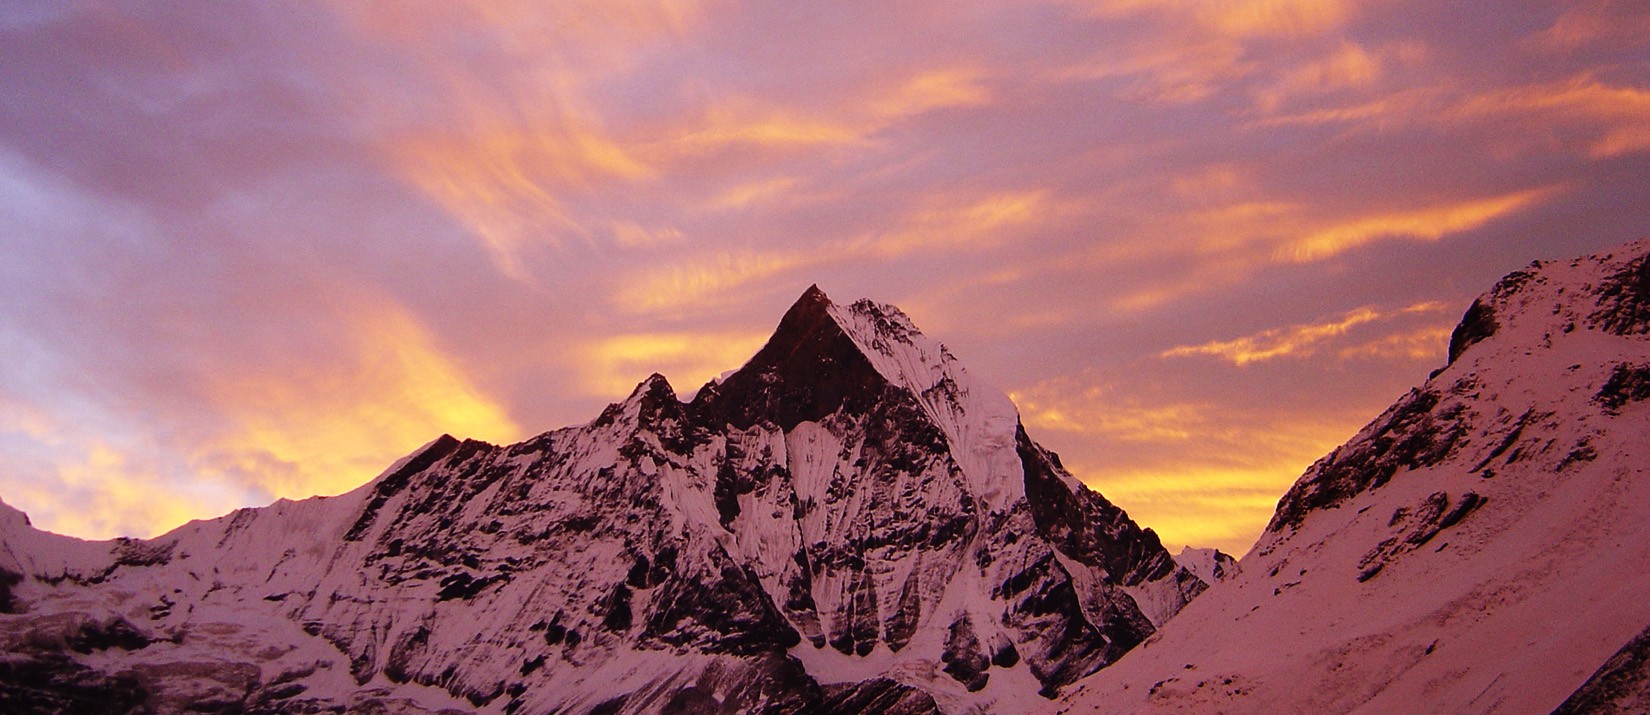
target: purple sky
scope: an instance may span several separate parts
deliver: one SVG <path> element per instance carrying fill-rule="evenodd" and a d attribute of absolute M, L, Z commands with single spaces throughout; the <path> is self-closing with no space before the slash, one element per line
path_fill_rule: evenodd
<path fill-rule="evenodd" d="M 1449 329 L 1474 295 L 1531 259 L 1570 257 L 1650 234 L 1650 10 L 1637 1 L 1098 0 L 829 3 L 570 0 L 563 2 L 0 2 L 0 496 L 48 529 L 84 536 L 149 535 L 239 506 L 350 489 L 441 432 L 505 442 L 588 419 L 655 370 L 685 393 L 754 353 L 788 304 L 813 282 L 842 302 L 864 297 L 897 304 L 983 378 L 1012 394 L 1032 435 L 1167 542 L 1244 551 L 1297 475 L 1442 362 Z"/>

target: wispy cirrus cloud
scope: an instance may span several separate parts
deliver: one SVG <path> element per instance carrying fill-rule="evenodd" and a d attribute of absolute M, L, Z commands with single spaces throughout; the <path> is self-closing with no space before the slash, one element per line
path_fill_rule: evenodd
<path fill-rule="evenodd" d="M 1317 354 L 1319 350 L 1346 337 L 1360 326 L 1373 323 L 1389 322 L 1397 318 L 1419 314 L 1436 316 L 1444 307 L 1441 303 L 1428 301 L 1397 309 L 1383 310 L 1368 306 L 1360 307 L 1326 321 L 1275 328 L 1228 340 L 1218 340 L 1196 345 L 1178 346 L 1162 352 L 1161 356 L 1167 358 L 1198 356 L 1212 356 L 1239 366 L 1286 357 L 1307 357 Z M 1382 349 L 1365 349 L 1369 346 L 1384 341 L 1393 336 L 1385 336 L 1372 343 L 1349 347 L 1340 347 L 1339 355 L 1381 354 Z M 1436 329 L 1427 327 L 1422 334 L 1433 335 Z M 1406 342 L 1410 339 L 1404 336 L 1399 342 Z"/>
<path fill-rule="evenodd" d="M 1320 260 L 1384 238 L 1436 241 L 1448 235 L 1476 229 L 1490 222 L 1526 208 L 1553 193 L 1554 189 L 1542 188 L 1424 208 L 1384 213 L 1363 217 L 1317 229 L 1279 248 L 1277 255 L 1284 260 L 1299 262 Z"/>

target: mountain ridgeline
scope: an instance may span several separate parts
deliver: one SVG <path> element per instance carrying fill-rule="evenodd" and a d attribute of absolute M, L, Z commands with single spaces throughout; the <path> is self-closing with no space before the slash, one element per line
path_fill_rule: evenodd
<path fill-rule="evenodd" d="M 1650 240 L 1572 261 L 1538 262 L 1509 275 L 1468 307 L 1449 344 L 1446 364 L 1305 473 L 1284 495 L 1262 536 L 1241 562 L 1207 548 L 1169 556 L 1154 534 L 1074 479 L 1026 433 L 1006 396 L 979 383 L 896 309 L 864 301 L 840 306 L 812 288 L 785 314 L 770 341 L 744 367 L 682 399 L 656 374 L 592 421 L 505 447 L 443 436 L 346 495 L 275 504 L 189 525 L 152 540 L 81 541 L 32 529 L 22 513 L 0 504 L 0 712 L 449 713 L 947 713 L 1645 713 L 1650 700 L 1650 414 Z"/>
<path fill-rule="evenodd" d="M 898 309 L 863 301 L 839 306 L 811 287 L 784 316 L 769 342 L 743 367 L 681 401 L 664 378 L 655 374 L 592 421 L 505 447 L 442 436 L 351 494 L 247 509 L 145 541 L 84 542 L 33 530 L 19 511 L 2 516 L 0 705 L 13 712 L 97 709 L 113 711 L 334 712 L 343 711 L 555 713 L 942 713 L 1035 711 L 1063 688 L 1121 658 L 1207 587 L 1122 511 L 1076 481 L 1025 432 L 1006 396 L 972 379 L 943 347 L 921 335 Z"/>

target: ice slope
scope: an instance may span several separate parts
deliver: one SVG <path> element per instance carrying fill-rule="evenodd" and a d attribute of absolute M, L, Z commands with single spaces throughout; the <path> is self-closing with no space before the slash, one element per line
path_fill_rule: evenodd
<path fill-rule="evenodd" d="M 0 619 L 0 697 L 62 698 L 90 692 L 106 707 L 135 698 L 173 708 L 197 701 L 254 712 L 463 709 L 487 712 L 1011 712 L 1035 710 L 1060 688 L 1116 660 L 1205 587 L 1120 510 L 1080 485 L 1025 433 L 1005 395 L 978 382 L 895 308 L 862 302 L 840 307 L 812 288 L 784 315 L 772 339 L 746 365 L 682 401 L 657 374 L 593 421 L 504 447 L 443 436 L 351 494 L 243 510 L 147 541 L 87 543 L 34 531 L 16 512 L 0 513 L 0 567 L 11 575 Z"/>
<path fill-rule="evenodd" d="M 1287 494 L 1236 578 L 1209 590 L 1142 646 L 1063 697 L 1057 712 L 1146 713 L 1549 713 L 1621 650 L 1616 673 L 1589 693 L 1595 702 L 1630 702 L 1644 695 L 1644 649 L 1628 647 L 1650 618 L 1650 389 L 1650 243 L 1638 242 L 1606 254 L 1559 262 L 1538 262 L 1507 277 L 1471 306 L 1451 341 L 1450 363 L 1307 472 Z"/>

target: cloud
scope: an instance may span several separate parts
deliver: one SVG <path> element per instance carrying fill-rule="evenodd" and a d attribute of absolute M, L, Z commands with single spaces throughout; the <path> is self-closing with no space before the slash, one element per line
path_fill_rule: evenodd
<path fill-rule="evenodd" d="M 138 404 L 134 414 L 80 397 L 74 374 L 62 374 L 62 365 L 43 368 L 33 386 L 0 385 L 0 442 L 9 446 L 0 462 L 0 481 L 8 501 L 28 510 L 42 528 L 85 536 L 156 535 L 189 519 L 213 517 L 250 502 L 344 492 L 380 473 L 392 461 L 442 433 L 507 442 L 524 436 L 510 418 L 431 342 L 426 332 L 396 306 L 382 305 L 347 317 L 349 353 L 334 361 L 314 362 L 302 356 L 274 356 L 223 374 L 198 374 L 206 405 Z M 58 455 L 52 460 L 22 458 L 30 454 Z"/>
<path fill-rule="evenodd" d="M 1572 52 L 1591 45 L 1624 43 L 1637 44 L 1650 30 L 1650 14 L 1630 0 L 1594 0 L 1575 4 L 1564 11 L 1547 29 L 1528 38 L 1531 43 L 1541 48 L 1557 52 Z"/>
<path fill-rule="evenodd" d="M 1397 317 L 1418 314 L 1435 314 L 1444 308 L 1439 302 L 1426 302 L 1399 309 L 1383 311 L 1370 306 L 1360 307 L 1325 322 L 1269 329 L 1258 333 L 1233 339 L 1172 348 L 1161 353 L 1164 358 L 1186 357 L 1204 355 L 1216 357 L 1238 366 L 1286 357 L 1307 357 L 1315 354 L 1328 343 L 1335 342 L 1360 325 L 1390 321 Z M 1386 349 L 1412 344 L 1417 338 L 1417 334 L 1407 334 L 1401 337 L 1385 336 L 1373 342 L 1342 348 L 1339 354 L 1343 356 L 1366 355 L 1379 356 L 1392 353 Z M 1435 334 L 1436 328 L 1426 328 L 1418 334 L 1424 336 Z M 1403 357 L 1413 357 L 1414 351 L 1401 351 Z"/>
<path fill-rule="evenodd" d="M 1476 118 L 1521 114 L 1535 115 L 1557 125 L 1578 125 L 1591 128 L 1595 136 L 1587 143 L 1587 152 L 1591 157 L 1604 158 L 1650 149 L 1650 136 L 1644 128 L 1650 121 L 1650 88 L 1610 84 L 1588 74 L 1557 82 L 1521 86 L 1479 94 L 1458 105 L 1449 116 L 1459 121 L 1468 121 Z"/>
<path fill-rule="evenodd" d="M 586 346 L 581 389 L 610 400 L 622 398 L 651 373 L 664 374 L 681 394 L 686 395 L 722 373 L 738 368 L 760 349 L 767 336 L 763 334 L 711 334 L 701 333 L 650 333 L 615 335 Z"/>
<path fill-rule="evenodd" d="M 234 508 L 247 497 L 243 492 L 220 485 L 192 484 L 178 480 L 180 475 L 163 470 L 122 446 L 90 439 L 71 443 L 54 441 L 52 465 L 21 465 L 13 458 L 4 461 L 8 479 L 0 480 L 8 503 L 24 508 L 37 528 L 89 538 L 111 538 L 117 536 L 154 536 L 192 519 L 218 516 Z"/>
<path fill-rule="evenodd" d="M 1355 13 L 1355 4 L 1346 0 L 1082 0 L 1078 2 L 1102 18 L 1146 14 L 1175 17 L 1188 17 L 1198 24 L 1228 36 L 1242 37 L 1279 35 L 1298 36 L 1324 32 L 1344 25 Z"/>
<path fill-rule="evenodd" d="M 1454 326 L 1447 324 L 1420 327 L 1410 331 L 1383 336 L 1372 341 L 1351 345 L 1338 350 L 1337 356 L 1343 359 L 1367 358 L 1381 360 L 1397 360 L 1418 361 L 1439 358 L 1444 355 Z"/>
<path fill-rule="evenodd" d="M 888 218 L 888 226 L 862 235 L 831 240 L 809 248 L 790 251 L 739 250 L 707 257 L 693 256 L 679 264 L 637 272 L 624 277 L 613 300 L 620 310 L 633 313 L 659 313 L 717 306 L 740 300 L 758 287 L 792 290 L 813 281 L 806 276 L 827 266 L 874 260 L 893 260 L 915 253 L 974 252 L 1007 243 L 1050 218 L 1058 209 L 1049 205 L 1046 191 L 1010 191 L 982 197 L 943 194 L 914 197 L 905 214 Z M 759 194 L 791 187 L 789 181 L 737 188 L 741 200 L 756 201 Z"/>
<path fill-rule="evenodd" d="M 874 233 L 851 242 L 845 250 L 886 258 L 895 258 L 914 251 L 942 249 L 967 251 L 1001 243 L 1009 239 L 1015 229 L 1034 225 L 1047 219 L 1052 211 L 1046 191 L 1015 191 L 974 199 L 944 196 L 935 205 L 919 208 L 902 218 L 894 230 Z"/>
<path fill-rule="evenodd" d="M 525 436 L 501 407 L 470 382 L 470 378 L 432 343 L 425 330 L 397 306 L 377 305 L 347 317 L 352 350 L 341 360 L 324 364 L 268 365 L 259 372 L 243 371 L 211 386 L 210 393 L 229 422 L 223 434 L 200 454 L 200 461 L 231 479 L 246 480 L 277 496 L 291 497 L 342 492 L 358 485 L 413 448 L 445 432 L 460 437 L 507 443 Z"/>
<path fill-rule="evenodd" d="M 742 290 L 753 284 L 786 274 L 824 259 L 822 255 L 751 252 L 733 252 L 642 271 L 626 279 L 613 299 L 617 309 L 632 313 L 648 313 L 697 308 L 706 309 L 739 299 Z"/>
<path fill-rule="evenodd" d="M 479 129 L 474 133 L 459 137 L 412 138 L 391 149 L 407 180 L 472 230 L 492 254 L 501 272 L 514 279 L 525 280 L 530 276 L 522 261 L 522 252 L 532 245 L 560 246 L 590 237 L 586 227 L 570 215 L 560 195 L 571 190 L 584 190 L 598 183 L 633 181 L 648 177 L 652 170 L 596 129 L 571 125 L 557 130 L 503 126 Z"/>
<path fill-rule="evenodd" d="M 796 177 L 774 177 L 741 183 L 723 192 L 710 203 L 714 208 L 725 210 L 735 210 L 747 208 L 755 204 L 766 203 L 783 199 L 800 183 Z"/>
<path fill-rule="evenodd" d="M 1554 189 L 1533 189 L 1481 199 L 1419 209 L 1387 213 L 1363 217 L 1317 230 L 1280 248 L 1277 254 L 1282 259 L 1297 262 L 1305 262 L 1321 260 L 1384 238 L 1402 238 L 1414 240 L 1435 241 L 1447 235 L 1475 229 L 1504 216 L 1523 210 L 1553 193 Z"/>
<path fill-rule="evenodd" d="M 1500 12 L 1443 14 L 1416 0 L 1187 0 L 838 4 L 509 0 L 482 4 L 338 2 L 224 5 L 209 13 L 178 5 L 80 5 L 0 18 L 0 388 L 0 494 L 80 534 L 133 533 L 286 494 L 347 488 L 442 431 L 499 440 L 586 420 L 655 370 L 689 387 L 743 361 L 803 286 L 897 303 L 989 380 L 1013 386 L 1031 428 L 1151 526 L 1200 539 L 1195 513 L 1208 509 L 1231 550 L 1262 524 L 1267 501 L 1338 433 L 1383 407 L 1437 361 L 1448 317 L 1509 269 L 1642 237 L 1650 163 L 1641 2 L 1512 0 Z"/>
<path fill-rule="evenodd" d="M 1282 493 L 1311 463 L 1350 436 L 1361 422 L 1357 414 L 1308 408 L 1295 411 L 1284 405 L 1223 405 L 1178 391 L 1161 375 L 1142 369 L 1128 379 L 1107 379 L 1093 374 L 1065 375 L 1011 392 L 1027 427 L 1044 445 L 1061 445 L 1062 459 L 1074 475 L 1122 506 L 1139 522 L 1151 526 L 1172 550 L 1184 545 L 1214 546 L 1240 556 L 1258 534 Z"/>
<path fill-rule="evenodd" d="M 1207 404 L 1143 404 L 1137 400 L 1104 401 L 1099 388 L 1087 388 L 1080 402 L 1046 382 L 1028 391 L 1013 392 L 1009 395 L 1020 411 L 1022 420 L 1032 427 L 1101 437 L 1126 442 L 1190 441 L 1196 438 L 1198 430 L 1209 423 Z"/>
<path fill-rule="evenodd" d="M 1373 48 L 1348 40 L 1342 40 L 1339 44 L 1324 49 L 1321 55 L 1301 63 L 1298 67 L 1280 74 L 1274 82 L 1255 91 L 1256 113 L 1267 118 L 1260 123 L 1275 125 L 1287 121 L 1275 115 L 1292 102 L 1313 101 L 1324 97 L 1361 96 L 1377 88 L 1392 71 L 1394 65 L 1419 63 L 1424 57 L 1426 48 L 1418 43 L 1396 43 L 1388 47 Z M 1357 110 L 1319 110 L 1347 114 L 1342 120 L 1351 119 Z M 1378 106 L 1389 108 L 1394 105 L 1389 100 L 1383 100 Z M 1368 104 L 1363 111 L 1370 112 L 1374 104 Z"/>

